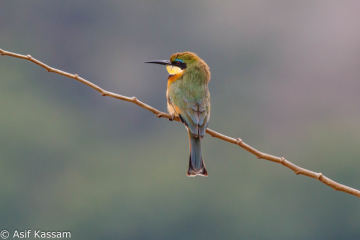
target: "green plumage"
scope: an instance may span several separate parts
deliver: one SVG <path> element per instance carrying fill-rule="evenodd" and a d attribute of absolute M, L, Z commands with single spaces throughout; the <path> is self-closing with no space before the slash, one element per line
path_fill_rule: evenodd
<path fill-rule="evenodd" d="M 170 84 L 168 91 L 172 104 L 180 108 L 180 112 L 178 112 L 183 118 L 187 124 L 189 128 L 194 135 L 199 135 L 203 138 L 209 120 L 210 114 L 210 94 L 208 90 L 208 81 L 209 75 L 204 67 L 199 64 L 199 62 L 195 62 L 187 66 L 182 76 L 175 81 Z"/>
<path fill-rule="evenodd" d="M 174 105 L 178 108 L 176 112 L 180 115 L 188 129 L 190 142 L 190 152 L 188 176 L 193 176 L 200 175 L 207 176 L 207 172 L 202 158 L 200 140 L 204 135 L 210 119 L 210 94 L 208 90 L 208 83 L 210 79 L 210 72 L 206 63 L 193 53 L 185 52 L 186 53 L 174 54 L 169 60 L 178 59 L 183 61 L 186 65 L 186 67 L 180 76 L 168 86 L 168 100 L 171 100 L 170 105 Z"/>
<path fill-rule="evenodd" d="M 197 176 L 195 175 L 208 176 L 207 171 L 204 164 L 201 152 L 201 146 L 200 142 L 204 135 L 210 119 L 210 94 L 208 90 L 208 83 L 210 80 L 210 73 L 209 68 L 206 63 L 195 54 L 190 52 L 184 52 L 182 53 L 175 53 L 170 57 L 170 61 L 164 60 L 149 61 L 148 63 L 152 63 L 166 65 L 169 75 L 167 89 L 167 104 L 169 113 L 180 117 L 181 121 L 185 124 L 188 129 L 190 145 L 190 149 L 189 166 L 187 174 L 189 176 Z"/>

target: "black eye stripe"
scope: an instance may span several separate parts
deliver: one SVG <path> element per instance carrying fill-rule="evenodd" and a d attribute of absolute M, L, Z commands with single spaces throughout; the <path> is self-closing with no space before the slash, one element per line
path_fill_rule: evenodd
<path fill-rule="evenodd" d="M 174 61 L 171 63 L 173 66 L 177 66 L 181 68 L 181 69 L 185 69 L 187 67 L 186 63 L 185 63 L 178 61 Z"/>

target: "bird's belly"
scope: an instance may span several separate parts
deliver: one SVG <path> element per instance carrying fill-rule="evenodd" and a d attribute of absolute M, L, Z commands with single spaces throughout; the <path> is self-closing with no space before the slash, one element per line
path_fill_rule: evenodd
<path fill-rule="evenodd" d="M 166 92 L 167 104 L 167 109 L 169 113 L 169 114 L 173 114 L 174 116 L 178 116 L 178 114 L 176 110 L 175 110 L 173 105 L 172 105 L 170 101 L 171 101 L 169 96 L 168 93 L 169 95 L 168 90 L 169 92 L 168 88 Z"/>
<path fill-rule="evenodd" d="M 169 114 L 174 114 L 172 115 L 178 116 L 178 115 L 171 104 L 168 102 L 167 105 L 167 107 Z"/>

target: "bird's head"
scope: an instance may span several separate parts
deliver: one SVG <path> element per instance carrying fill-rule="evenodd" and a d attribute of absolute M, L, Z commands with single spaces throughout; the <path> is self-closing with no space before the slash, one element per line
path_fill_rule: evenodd
<path fill-rule="evenodd" d="M 157 64 L 166 65 L 167 70 L 170 76 L 172 75 L 176 75 L 182 73 L 187 69 L 192 67 L 194 65 L 199 64 L 204 65 L 207 70 L 209 70 L 209 69 L 205 62 L 201 59 L 194 53 L 190 52 L 181 52 L 183 53 L 178 52 L 171 55 L 170 60 L 161 60 L 149 61 L 145 63 L 153 63 Z"/>

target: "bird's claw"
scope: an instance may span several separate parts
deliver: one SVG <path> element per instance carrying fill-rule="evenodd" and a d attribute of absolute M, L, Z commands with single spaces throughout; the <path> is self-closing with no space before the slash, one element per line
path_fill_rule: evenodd
<path fill-rule="evenodd" d="M 175 117 L 175 115 L 174 114 L 170 114 L 171 116 L 169 119 L 169 121 L 173 121 Z"/>

